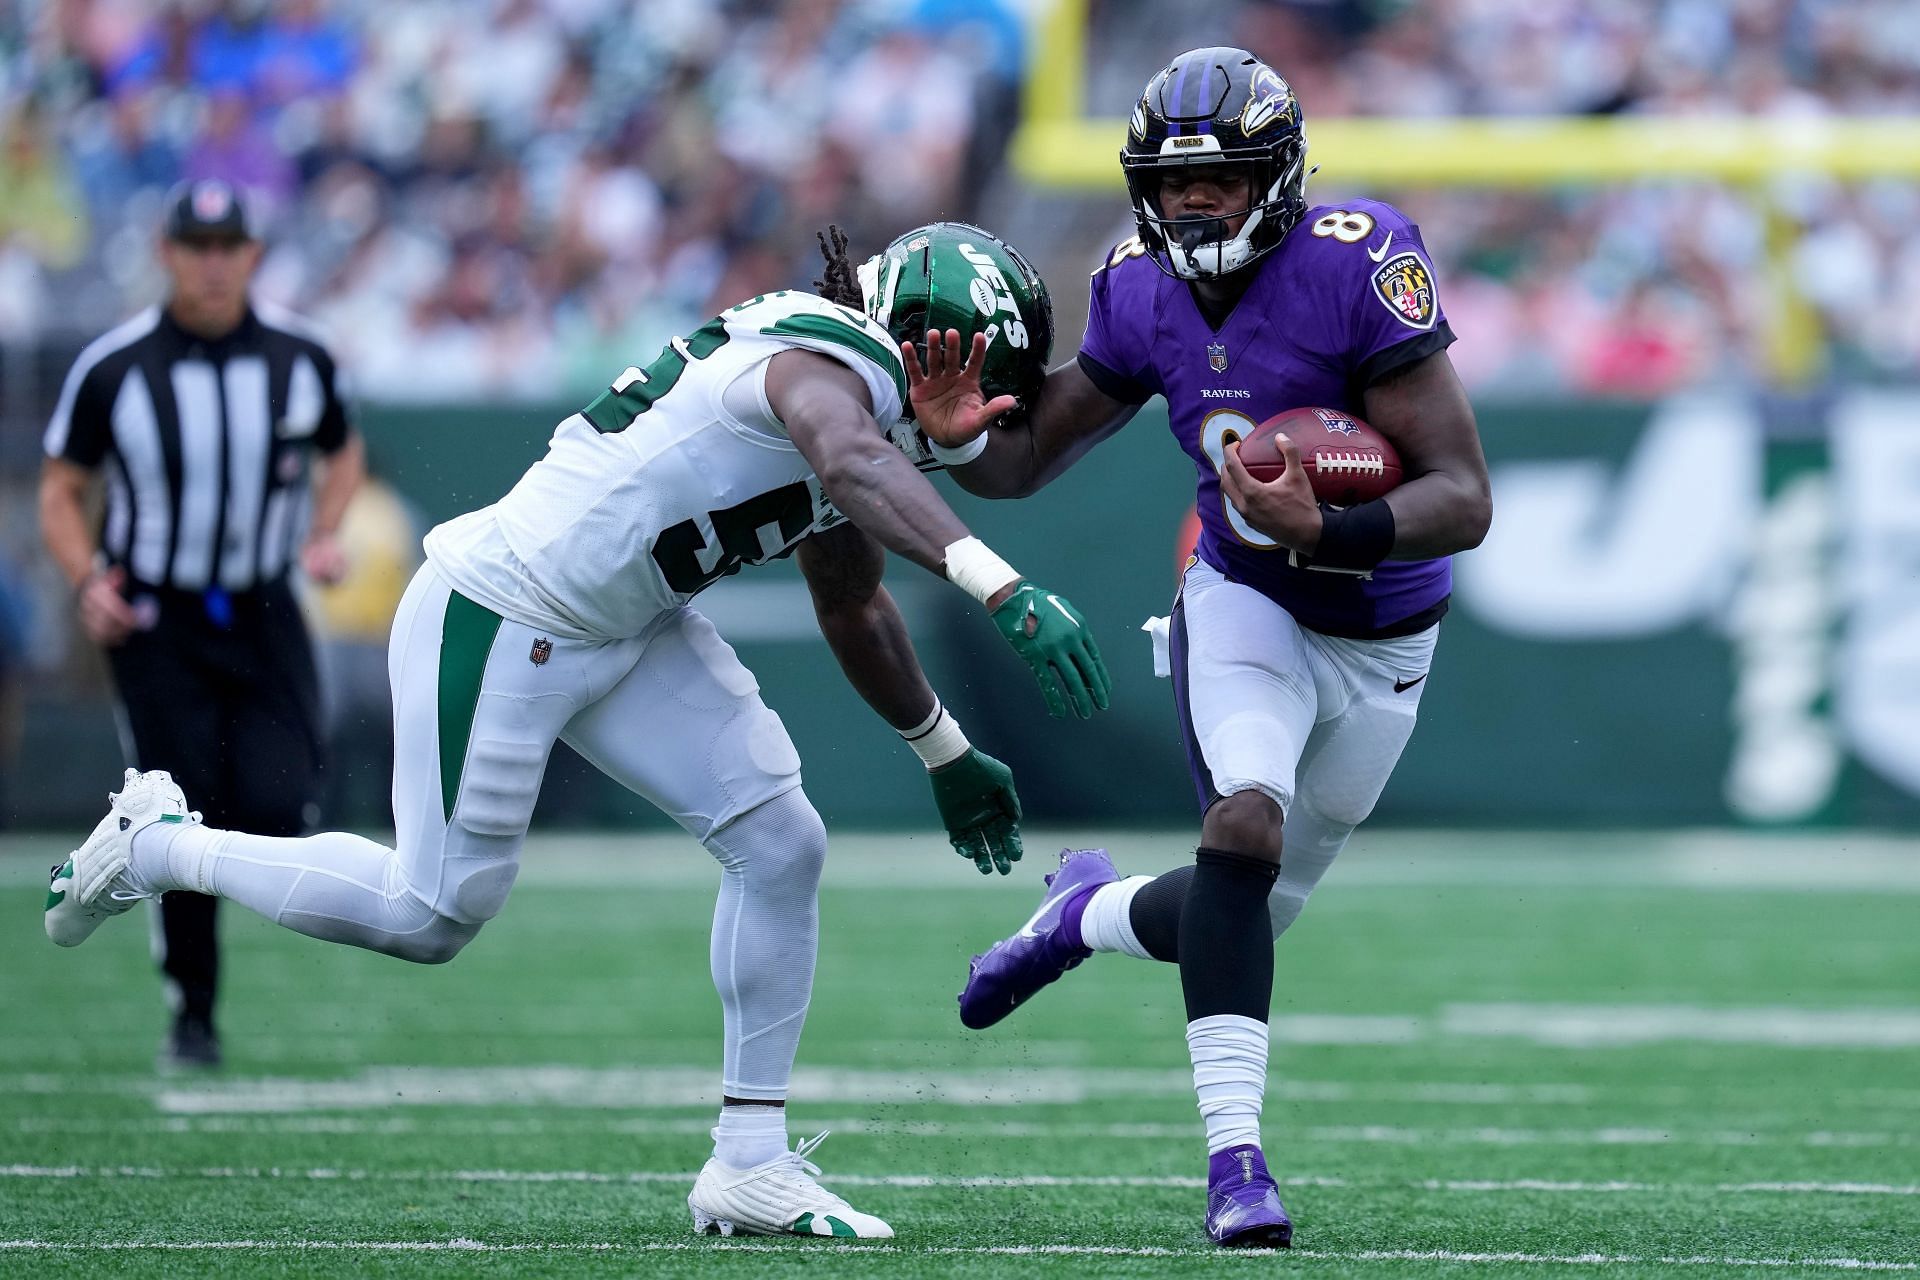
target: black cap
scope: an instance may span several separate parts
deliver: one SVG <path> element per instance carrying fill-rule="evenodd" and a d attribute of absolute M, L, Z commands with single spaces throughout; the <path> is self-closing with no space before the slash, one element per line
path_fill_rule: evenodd
<path fill-rule="evenodd" d="M 223 180 L 208 179 L 178 183 L 167 195 L 164 231 L 166 238 L 176 240 L 250 240 L 254 238 L 244 201 L 237 188 Z"/>

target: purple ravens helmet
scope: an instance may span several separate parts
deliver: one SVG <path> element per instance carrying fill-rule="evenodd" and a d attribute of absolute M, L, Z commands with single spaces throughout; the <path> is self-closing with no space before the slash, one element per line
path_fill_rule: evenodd
<path fill-rule="evenodd" d="M 1211 280 L 1248 267 L 1276 247 L 1305 211 L 1306 139 L 1300 106 L 1288 83 L 1272 68 L 1242 48 L 1212 47 L 1184 52 L 1151 79 L 1133 112 L 1121 160 L 1142 243 L 1162 270 L 1185 280 Z M 1162 178 L 1170 168 L 1246 165 L 1251 205 L 1244 224 L 1230 236 L 1227 220 L 1216 216 L 1164 218 L 1157 200 Z"/>

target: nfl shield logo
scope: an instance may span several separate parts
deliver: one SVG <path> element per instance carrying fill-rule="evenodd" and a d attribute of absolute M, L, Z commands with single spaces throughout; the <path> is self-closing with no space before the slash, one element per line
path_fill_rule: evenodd
<path fill-rule="evenodd" d="M 1226 345 L 1219 343 L 1209 343 L 1207 347 L 1208 361 L 1211 370 L 1217 373 L 1224 373 L 1228 367 L 1228 357 Z"/>
<path fill-rule="evenodd" d="M 531 663 L 537 666 L 544 665 L 550 658 L 553 646 L 550 639 L 542 637 L 534 640 L 531 647 L 530 658 Z"/>

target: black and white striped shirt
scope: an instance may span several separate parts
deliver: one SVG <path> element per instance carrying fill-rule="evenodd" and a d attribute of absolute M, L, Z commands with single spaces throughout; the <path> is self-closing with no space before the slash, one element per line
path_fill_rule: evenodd
<path fill-rule="evenodd" d="M 300 320 L 279 311 L 252 307 L 236 331 L 212 342 L 183 330 L 161 307 L 153 307 L 99 338 L 82 351 L 66 381 L 43 443 L 47 455 L 90 469 L 108 465 L 108 497 L 102 545 L 108 558 L 138 584 L 198 591 L 214 586 L 238 592 L 275 581 L 286 573 L 303 539 L 310 510 L 309 463 L 313 449 L 329 455 L 348 443 L 349 425 L 331 356 Z"/>

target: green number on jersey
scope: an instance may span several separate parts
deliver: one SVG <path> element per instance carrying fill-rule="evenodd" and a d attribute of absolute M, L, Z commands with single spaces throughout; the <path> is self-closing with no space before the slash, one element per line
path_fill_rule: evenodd
<path fill-rule="evenodd" d="M 730 340 L 724 322 L 717 318 L 702 325 L 684 341 L 677 338 L 671 341 L 656 359 L 643 369 L 630 367 L 583 411 L 583 415 L 600 433 L 617 433 L 625 430 L 676 384 L 690 360 L 704 359 Z"/>
<path fill-rule="evenodd" d="M 674 591 L 690 595 L 747 565 L 759 565 L 787 554 L 792 543 L 808 530 L 814 519 L 812 495 L 806 483 L 794 482 L 752 497 L 732 507 L 709 513 L 708 519 L 715 535 L 713 547 L 695 520 L 688 519 L 661 532 L 651 553 L 665 580 Z M 769 530 L 780 549 L 770 551 L 761 533 Z"/>

